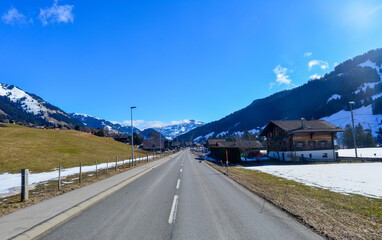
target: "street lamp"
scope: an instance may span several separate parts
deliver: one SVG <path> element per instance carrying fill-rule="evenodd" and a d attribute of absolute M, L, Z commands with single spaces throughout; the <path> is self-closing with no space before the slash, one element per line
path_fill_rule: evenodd
<path fill-rule="evenodd" d="M 353 102 L 355 101 L 351 101 L 349 102 L 351 113 L 352 122 L 353 134 L 353 138 L 355 150 L 355 155 L 356 159 L 358 157 L 357 152 L 357 148 L 356 141 L 355 132 L 354 121 L 353 112 L 352 105 L 356 104 Z"/>
<path fill-rule="evenodd" d="M 131 141 L 132 145 L 131 143 L 132 155 L 132 166 L 134 166 L 134 148 L 133 133 L 133 109 L 137 108 L 134 106 L 129 108 L 131 108 Z"/>

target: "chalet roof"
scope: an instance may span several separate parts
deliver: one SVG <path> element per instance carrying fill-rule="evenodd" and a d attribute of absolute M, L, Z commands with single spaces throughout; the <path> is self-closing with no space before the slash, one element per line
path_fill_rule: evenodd
<path fill-rule="evenodd" d="M 210 139 L 208 140 L 207 141 L 208 145 L 211 145 L 209 146 L 213 145 L 217 145 L 219 143 L 225 143 L 226 141 L 226 139 Z"/>
<path fill-rule="evenodd" d="M 277 126 L 286 132 L 290 134 L 297 133 L 303 133 L 326 132 L 343 132 L 344 130 L 324 120 L 280 120 L 276 121 L 270 121 L 267 125 L 262 131 L 259 135 L 262 136 L 266 136 L 266 134 L 270 129 L 272 125 L 276 125 Z"/>
<path fill-rule="evenodd" d="M 229 142 L 231 141 L 223 142 L 218 142 L 217 145 L 223 147 L 236 147 L 250 149 L 262 149 L 263 147 L 263 146 L 259 141 L 255 140 L 243 140 L 239 142 Z"/>

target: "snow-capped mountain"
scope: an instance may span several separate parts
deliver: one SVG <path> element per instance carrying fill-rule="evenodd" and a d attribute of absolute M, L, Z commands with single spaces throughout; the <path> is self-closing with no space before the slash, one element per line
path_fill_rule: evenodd
<path fill-rule="evenodd" d="M 179 123 L 170 125 L 160 128 L 155 128 L 155 130 L 159 132 L 164 136 L 169 139 L 173 139 L 180 135 L 184 134 L 196 128 L 204 125 L 205 123 L 195 120 L 184 120 Z"/>
<path fill-rule="evenodd" d="M 83 124 L 79 121 L 70 117 L 69 115 L 59 108 L 48 103 L 41 98 L 33 94 L 24 91 L 17 87 L 10 85 L 0 83 L 0 118 L 8 119 L 12 120 L 25 121 L 30 123 L 47 124 L 47 125 L 60 124 L 66 126 L 73 126 L 78 125 L 83 126 Z"/>
<path fill-rule="evenodd" d="M 114 132 L 117 131 L 123 134 L 131 134 L 131 127 L 122 124 L 117 122 L 114 122 L 99 118 L 90 115 L 77 113 L 70 113 L 69 115 L 74 118 L 79 120 L 85 125 L 96 129 L 98 128 L 102 129 L 106 128 L 110 131 Z M 140 130 L 136 128 L 134 128 L 134 132 L 140 132 Z"/>
<path fill-rule="evenodd" d="M 334 70 L 319 79 L 311 80 L 301 86 L 292 89 L 279 92 L 265 98 L 255 100 L 246 107 L 235 112 L 219 120 L 204 125 L 180 136 L 180 140 L 198 139 L 199 140 L 207 138 L 216 134 L 216 136 L 236 133 L 240 134 L 244 131 L 257 132 L 271 120 L 284 120 L 288 119 L 292 120 L 304 118 L 307 119 L 323 119 L 343 128 L 347 125 L 351 123 L 351 115 L 349 102 L 353 102 L 354 116 L 355 124 L 360 123 L 366 129 L 372 130 L 372 134 L 375 136 L 378 129 L 382 127 L 382 49 L 376 49 L 348 60 L 336 66 Z"/>

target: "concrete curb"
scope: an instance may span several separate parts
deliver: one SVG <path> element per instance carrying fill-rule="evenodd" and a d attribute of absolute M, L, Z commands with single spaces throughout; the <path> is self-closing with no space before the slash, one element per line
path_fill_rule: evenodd
<path fill-rule="evenodd" d="M 161 162 L 157 164 L 150 168 L 143 171 L 143 172 L 139 173 L 128 179 L 90 198 L 55 216 L 43 222 L 42 222 L 28 230 L 16 236 L 9 238 L 16 240 L 28 240 L 33 239 L 39 236 L 50 229 L 62 223 L 72 217 L 76 215 L 89 207 L 103 199 L 111 195 L 142 176 L 172 159 L 177 156 L 175 156 Z"/>

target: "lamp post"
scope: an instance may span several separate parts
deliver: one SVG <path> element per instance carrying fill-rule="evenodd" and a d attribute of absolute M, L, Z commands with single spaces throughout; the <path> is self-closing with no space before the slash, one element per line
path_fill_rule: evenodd
<path fill-rule="evenodd" d="M 162 156 L 161 147 L 161 133 L 159 131 L 160 139 L 160 158 Z"/>
<path fill-rule="evenodd" d="M 349 102 L 351 113 L 352 122 L 353 134 L 353 138 L 355 151 L 355 155 L 356 159 L 358 157 L 357 152 L 357 148 L 356 141 L 355 132 L 354 121 L 353 112 L 352 105 L 356 104 L 353 102 L 355 101 L 350 101 L 352 102 Z"/>
<path fill-rule="evenodd" d="M 131 108 L 131 141 L 132 145 L 131 143 L 132 155 L 132 166 L 134 166 L 134 148 L 133 133 L 133 109 L 137 108 L 134 106 L 129 108 Z"/>

